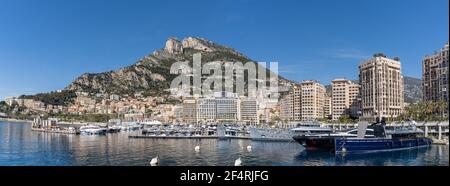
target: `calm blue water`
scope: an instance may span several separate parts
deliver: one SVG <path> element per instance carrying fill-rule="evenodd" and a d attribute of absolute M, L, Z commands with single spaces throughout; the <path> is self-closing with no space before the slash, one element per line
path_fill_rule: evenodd
<path fill-rule="evenodd" d="M 355 166 L 378 165 L 392 165 L 433 166 L 438 165 L 449 166 L 449 147 L 445 145 L 437 145 L 427 148 L 423 148 L 384 153 L 375 153 L 359 155 L 350 155 L 343 157 L 338 157 L 327 152 L 305 152 L 302 147 L 296 143 L 278 142 L 254 142 L 247 140 L 217 140 L 213 139 L 193 140 L 157 139 L 131 139 L 127 137 L 129 133 L 122 132 L 117 134 L 111 134 L 104 136 L 84 136 L 61 134 L 50 134 L 30 131 L 30 124 L 24 123 L 0 122 L 0 165 L 82 165 L 140 165 L 147 166 L 152 158 L 158 155 L 161 160 L 161 165 L 233 165 L 236 158 L 241 157 L 244 165 L 271 165 L 294 166 Z M 201 147 L 200 152 L 195 152 L 194 148 L 198 143 Z M 253 147 L 250 153 L 246 148 L 247 144 Z"/>

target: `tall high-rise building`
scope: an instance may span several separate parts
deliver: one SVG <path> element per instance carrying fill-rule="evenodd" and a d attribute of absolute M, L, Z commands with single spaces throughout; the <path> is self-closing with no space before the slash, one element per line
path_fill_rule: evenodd
<path fill-rule="evenodd" d="M 360 85 L 351 81 L 343 78 L 341 78 L 332 80 L 332 100 L 331 98 L 332 106 L 332 120 L 338 120 L 341 116 L 346 115 L 357 117 L 359 108 L 360 107 L 358 103 Z"/>
<path fill-rule="evenodd" d="M 326 90 L 324 86 L 321 84 L 315 81 L 309 80 L 307 80 L 300 83 L 301 90 L 300 97 L 301 101 L 301 120 L 304 121 L 313 121 L 324 118 L 324 98 Z"/>
<path fill-rule="evenodd" d="M 401 64 L 399 58 L 390 59 L 383 54 L 375 54 L 373 58 L 365 61 L 359 65 L 359 79 L 361 87 L 360 93 L 361 97 L 362 119 L 372 121 L 378 117 L 381 118 L 393 118 L 398 116 L 403 113 L 404 105 L 404 93 L 403 76 L 401 70 Z"/>
<path fill-rule="evenodd" d="M 423 101 L 431 101 L 435 102 L 442 101 L 448 102 L 449 100 L 449 43 L 446 43 L 444 47 L 432 55 L 426 56 L 424 57 L 422 65 L 422 75 Z M 448 114 L 448 109 L 446 109 L 446 114 Z"/>

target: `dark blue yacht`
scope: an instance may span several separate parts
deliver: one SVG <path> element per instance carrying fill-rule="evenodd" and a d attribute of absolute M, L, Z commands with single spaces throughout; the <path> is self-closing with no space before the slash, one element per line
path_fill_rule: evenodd
<path fill-rule="evenodd" d="M 414 124 L 410 123 L 406 126 L 396 127 L 387 127 L 383 117 L 382 121 L 377 120 L 377 122 L 369 126 L 367 124 L 360 123 L 357 129 L 342 132 L 309 136 L 295 136 L 292 138 L 302 145 L 308 150 L 315 149 L 322 149 L 334 152 L 337 154 L 346 153 L 362 153 L 398 150 L 412 148 L 427 146 L 431 145 L 432 139 L 419 136 L 424 132 L 417 128 Z"/>

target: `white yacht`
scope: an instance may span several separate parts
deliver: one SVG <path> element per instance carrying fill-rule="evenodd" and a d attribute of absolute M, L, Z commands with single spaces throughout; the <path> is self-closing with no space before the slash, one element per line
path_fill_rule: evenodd
<path fill-rule="evenodd" d="M 289 129 L 297 135 L 305 135 L 303 136 L 309 135 L 328 134 L 332 133 L 332 128 L 328 127 L 324 127 L 319 123 L 299 123 L 295 128 Z"/>
<path fill-rule="evenodd" d="M 163 125 L 162 122 L 161 122 L 157 120 L 148 120 L 141 123 L 143 127 L 142 134 L 151 135 L 155 135 L 160 133 L 159 127 Z"/>
<path fill-rule="evenodd" d="M 139 123 L 135 122 L 122 122 L 121 126 L 120 127 L 122 131 L 131 131 L 138 130 L 142 127 L 141 126 Z"/>
<path fill-rule="evenodd" d="M 144 126 L 147 125 L 162 125 L 162 122 L 161 122 L 157 120 L 150 120 L 146 121 L 142 122 L 142 123 Z"/>
<path fill-rule="evenodd" d="M 80 127 L 80 133 L 83 134 L 87 135 L 100 134 L 106 134 L 107 130 L 108 130 L 107 128 L 103 128 L 97 125 L 87 125 Z"/>

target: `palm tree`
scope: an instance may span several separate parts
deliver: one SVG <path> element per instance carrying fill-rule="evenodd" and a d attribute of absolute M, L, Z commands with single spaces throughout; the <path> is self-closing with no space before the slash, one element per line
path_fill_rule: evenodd
<path fill-rule="evenodd" d="M 447 104 L 449 104 L 443 100 L 440 100 L 440 101 L 436 103 L 437 109 L 440 115 L 441 119 L 445 118 L 444 117 L 444 113 L 447 108 Z"/>

